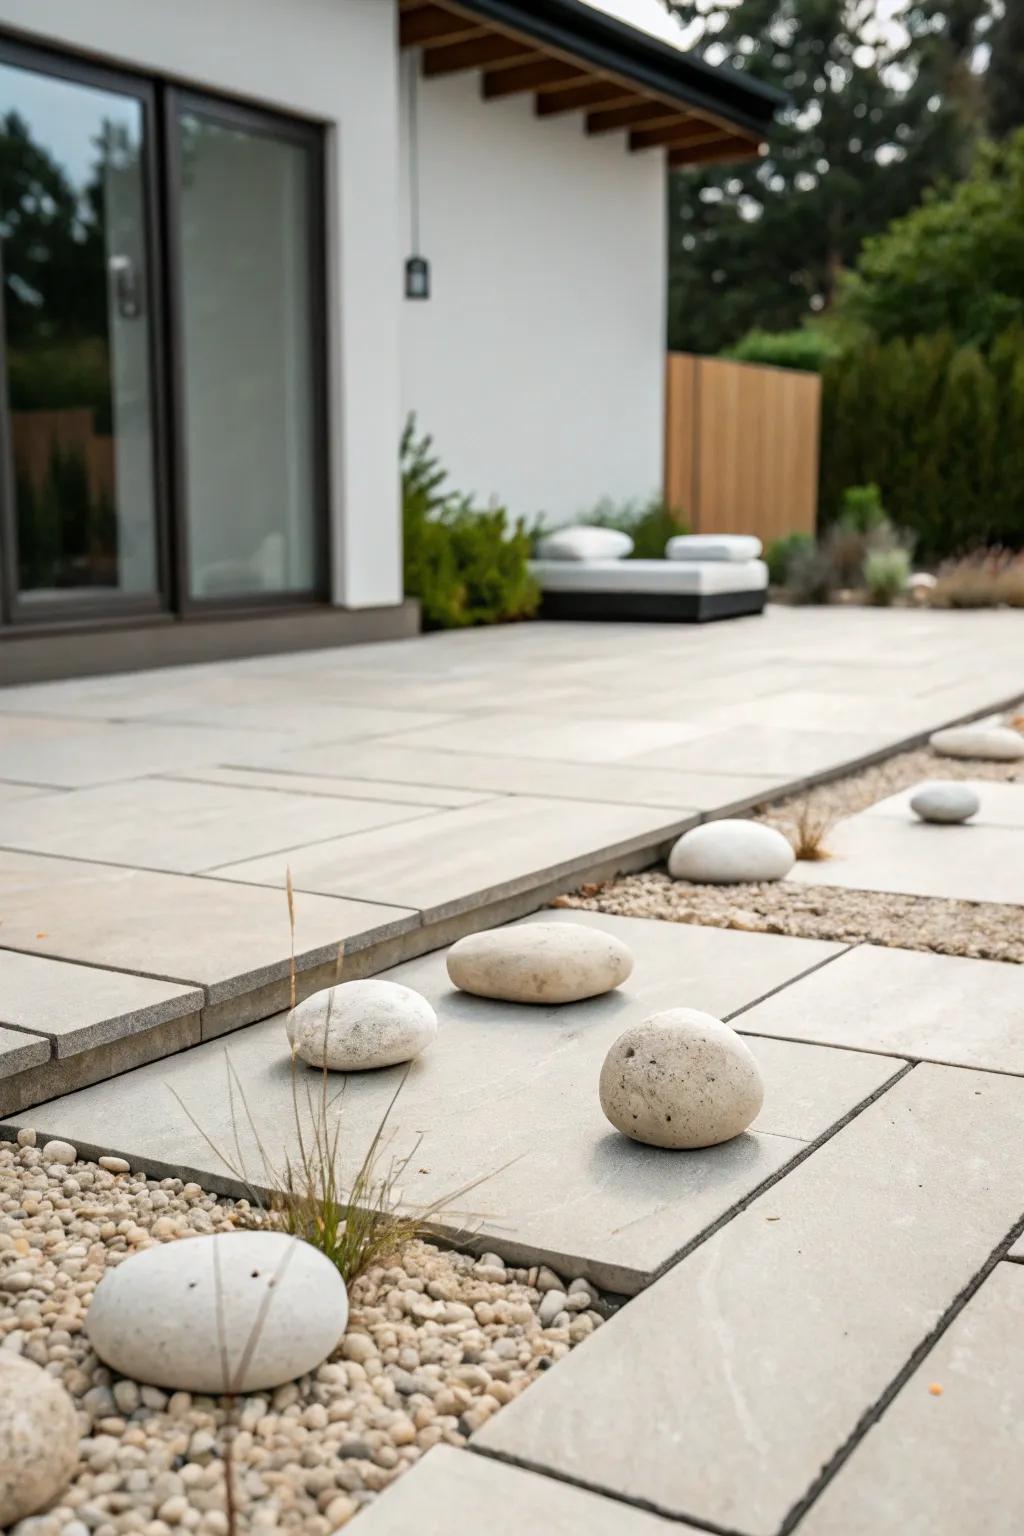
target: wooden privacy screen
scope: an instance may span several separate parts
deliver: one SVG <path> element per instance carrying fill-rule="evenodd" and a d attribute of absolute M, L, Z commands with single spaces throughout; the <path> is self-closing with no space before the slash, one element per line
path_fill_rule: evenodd
<path fill-rule="evenodd" d="M 766 541 L 794 531 L 814 532 L 816 522 L 821 381 L 817 374 L 675 353 L 667 358 L 665 470 L 665 502 L 685 516 L 693 532 L 751 533 Z"/>

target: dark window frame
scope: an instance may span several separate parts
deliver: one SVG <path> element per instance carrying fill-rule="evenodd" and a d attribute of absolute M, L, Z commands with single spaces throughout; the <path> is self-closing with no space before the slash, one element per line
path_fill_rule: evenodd
<path fill-rule="evenodd" d="M 322 124 L 132 69 L 99 64 L 73 51 L 26 43 L 0 32 L 0 62 L 135 98 L 143 107 L 143 182 L 149 316 L 149 348 L 157 587 L 155 594 L 118 595 L 107 590 L 72 592 L 62 602 L 26 599 L 18 591 L 17 516 L 10 435 L 2 247 L 0 240 L 0 624 L 10 633 L 146 619 L 176 621 L 330 605 L 333 541 L 329 447 L 328 274 L 325 128 Z M 189 593 L 185 388 L 180 277 L 180 203 L 178 115 L 183 109 L 224 124 L 294 142 L 305 151 L 309 216 L 307 245 L 312 406 L 315 583 L 307 590 L 251 593 L 196 599 Z"/>

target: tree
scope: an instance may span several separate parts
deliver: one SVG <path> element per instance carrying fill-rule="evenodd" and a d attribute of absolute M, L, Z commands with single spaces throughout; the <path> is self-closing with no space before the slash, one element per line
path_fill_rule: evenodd
<path fill-rule="evenodd" d="M 988 347 L 998 334 L 1017 321 L 1024 321 L 1024 128 L 1000 145 L 982 144 L 969 178 L 940 192 L 929 192 L 920 206 L 866 243 L 856 272 L 846 283 L 840 313 L 867 327 L 883 340 L 949 330 L 958 342 Z"/>
<path fill-rule="evenodd" d="M 1003 15 L 996 22 L 990 34 L 991 55 L 986 76 L 987 118 L 989 131 L 996 137 L 1002 137 L 1024 122 L 1024 0 L 1003 0 Z"/>
<path fill-rule="evenodd" d="M 963 173 L 984 108 L 971 65 L 991 15 L 991 0 L 925 0 L 906 6 L 897 25 L 882 22 L 873 0 L 667 0 L 694 38 L 696 53 L 779 86 L 788 94 L 792 105 L 779 114 L 766 158 L 746 164 L 673 174 L 670 180 L 670 345 L 715 353 L 756 327 L 782 331 L 833 305 L 843 271 L 855 260 L 863 240 L 914 205 L 939 175 Z"/>

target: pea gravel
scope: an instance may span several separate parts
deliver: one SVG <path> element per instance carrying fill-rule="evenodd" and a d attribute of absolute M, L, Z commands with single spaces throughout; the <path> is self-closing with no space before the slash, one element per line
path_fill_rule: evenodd
<path fill-rule="evenodd" d="M 22 1130 L 22 1145 L 0 1142 L 0 1347 L 31 1359 L 63 1382 L 79 1409 L 82 1434 L 78 1472 L 56 1505 L 11 1527 L 15 1536 L 172 1536 L 175 1531 L 228 1536 L 223 1453 L 226 1425 L 232 1438 L 239 1531 L 271 1536 L 276 1530 L 323 1536 L 342 1527 L 438 1441 L 458 1446 L 542 1372 L 600 1326 L 608 1307 L 584 1280 L 564 1281 L 548 1269 L 507 1268 L 496 1253 L 477 1259 L 417 1241 L 352 1283 L 348 1332 L 332 1360 L 293 1384 L 239 1399 L 233 1410 L 225 1399 L 162 1390 L 113 1374 L 92 1353 L 82 1328 L 90 1297 L 106 1268 L 153 1244 L 252 1224 L 248 1202 L 220 1199 L 176 1178 L 160 1181 L 82 1161 L 66 1143 L 59 1163 Z"/>
<path fill-rule="evenodd" d="M 848 942 L 866 941 L 881 945 L 1024 964 L 1024 921 L 1019 907 L 780 882 L 727 886 L 708 886 L 672 881 L 661 868 L 592 885 L 555 899 L 554 906 L 751 931 Z M 922 749 L 900 754 L 857 773 L 761 808 L 756 817 L 788 833 L 803 807 L 813 818 L 835 822 L 925 779 L 980 780 L 1024 783 L 1024 764 L 950 759 Z M 822 842 L 827 852 L 827 831 Z"/>

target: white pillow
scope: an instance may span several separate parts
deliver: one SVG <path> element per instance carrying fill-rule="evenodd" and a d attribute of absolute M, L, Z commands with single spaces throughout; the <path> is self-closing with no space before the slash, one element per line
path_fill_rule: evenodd
<path fill-rule="evenodd" d="M 557 529 L 540 540 L 536 549 L 540 559 L 581 561 L 625 559 L 632 551 L 634 546 L 632 538 L 624 532 L 615 529 L 596 526 L 576 525 Z"/>
<path fill-rule="evenodd" d="M 762 552 L 762 541 L 754 535 L 709 535 L 682 535 L 671 538 L 666 545 L 665 555 L 669 560 L 728 561 L 738 562 L 759 558 Z"/>

